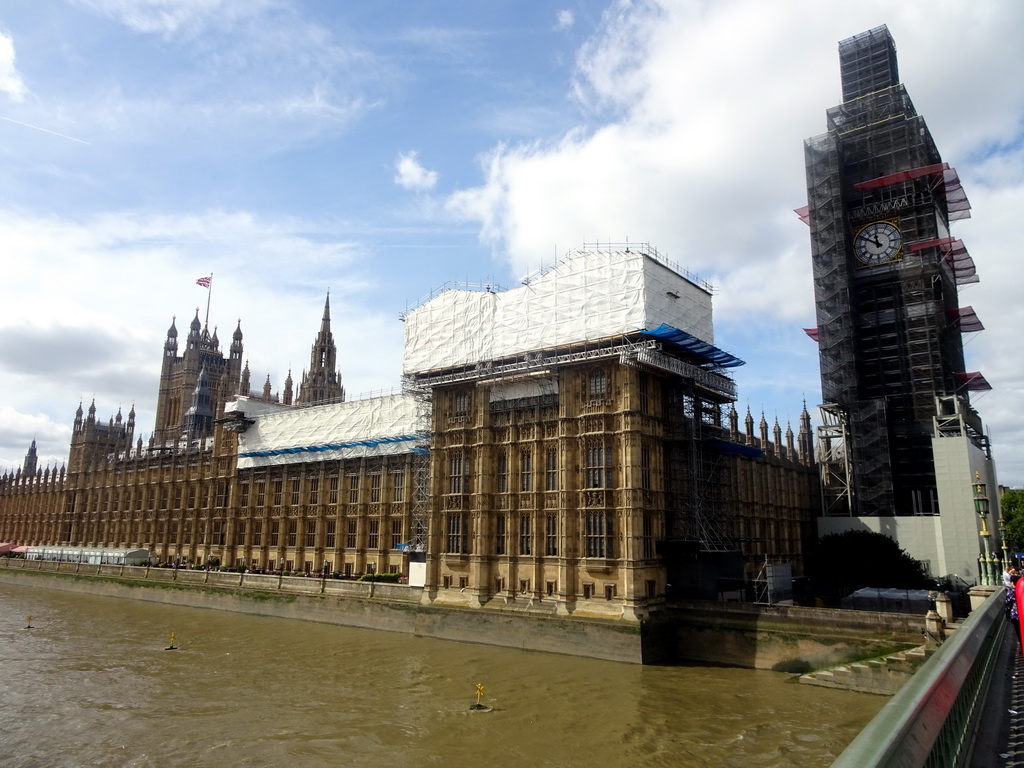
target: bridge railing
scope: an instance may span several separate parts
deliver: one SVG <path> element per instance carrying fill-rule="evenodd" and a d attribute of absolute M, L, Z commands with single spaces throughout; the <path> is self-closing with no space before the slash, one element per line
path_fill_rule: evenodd
<path fill-rule="evenodd" d="M 833 764 L 831 768 L 910 768 L 960 765 L 967 755 L 971 737 L 981 713 L 1004 630 L 1003 606 L 1004 590 L 1000 587 L 986 600 L 890 700 Z"/>

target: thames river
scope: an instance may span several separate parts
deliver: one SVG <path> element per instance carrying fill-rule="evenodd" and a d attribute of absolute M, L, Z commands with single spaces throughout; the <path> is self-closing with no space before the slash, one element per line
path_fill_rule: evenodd
<path fill-rule="evenodd" d="M 218 766 L 348 766 L 374 768 L 429 766 L 598 766 L 606 768 L 645 766 L 827 766 L 888 699 L 800 685 L 782 673 L 698 666 L 647 667 L 420 638 L 404 635 L 70 593 L 0 583 L 0 749 L 9 768 Z M 492 712 L 471 712 L 476 684 L 484 685 L 483 701 Z M 177 650 L 166 650 L 173 631 Z"/>

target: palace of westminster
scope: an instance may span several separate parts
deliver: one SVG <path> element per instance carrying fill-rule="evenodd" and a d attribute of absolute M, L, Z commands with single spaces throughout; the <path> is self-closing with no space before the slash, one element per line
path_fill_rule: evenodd
<path fill-rule="evenodd" d="M 970 257 L 948 230 L 966 203 L 896 75 L 895 46 L 882 26 L 839 43 L 845 103 L 828 111 L 828 134 L 807 140 L 808 207 L 798 212 L 810 226 L 824 401 L 817 445 L 806 407 L 793 428 L 736 413 L 737 391 L 729 371 L 743 362 L 714 344 L 711 289 L 648 245 L 584 246 L 513 290 L 448 289 L 404 314 L 405 340 L 400 394 L 347 401 L 339 370 L 328 302 L 296 395 L 290 373 L 280 395 L 251 389 L 239 324 L 226 353 L 196 315 L 181 346 L 173 321 L 164 344 L 153 438 L 135 439 L 135 413 L 98 419 L 94 403 L 76 413 L 67 467 L 38 469 L 33 445 L 22 469 L 0 477 L 0 542 L 147 549 L 161 562 L 335 574 L 398 573 L 423 590 L 423 602 L 469 607 L 508 606 L 587 616 L 642 619 L 674 596 L 711 598 L 782 563 L 798 576 L 818 534 L 852 528 L 894 531 L 898 541 L 935 574 L 977 574 L 977 522 L 970 501 L 971 478 L 980 473 L 996 487 L 987 440 L 966 393 L 985 379 L 964 372 L 961 333 L 972 331 L 973 310 L 958 307 L 956 286 L 976 279 Z"/>
<path fill-rule="evenodd" d="M 0 481 L 0 539 L 10 542 L 150 549 L 158 560 L 356 576 L 370 571 L 407 573 L 422 561 L 425 590 L 436 600 L 478 605 L 494 599 L 546 601 L 572 612 L 584 600 L 594 613 L 642 615 L 663 598 L 671 576 L 664 565 L 668 545 L 681 564 L 677 577 L 698 588 L 702 570 L 694 566 L 707 555 L 736 559 L 738 540 L 749 571 L 771 558 L 800 565 L 820 498 L 811 453 L 810 418 L 805 409 L 797 434 L 761 419 L 758 435 L 750 413 L 740 433 L 733 382 L 722 372 L 741 361 L 677 327 L 685 323 L 710 335 L 710 291 L 681 274 L 651 248 L 634 246 L 603 251 L 581 249 L 524 288 L 501 292 L 451 290 L 407 313 L 403 393 L 348 402 L 338 373 L 328 297 L 308 368 L 294 397 L 290 375 L 281 394 L 251 392 L 239 327 L 225 356 L 196 313 L 181 350 L 174 323 L 165 340 L 154 433 L 148 444 L 134 438 L 135 415 L 98 420 L 94 404 L 76 413 L 69 463 L 58 471 L 27 466 Z M 667 333 L 642 316 L 663 311 L 677 324 Z"/>

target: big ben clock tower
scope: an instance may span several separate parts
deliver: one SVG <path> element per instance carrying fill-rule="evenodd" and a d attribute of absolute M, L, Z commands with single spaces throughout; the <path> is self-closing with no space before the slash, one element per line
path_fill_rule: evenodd
<path fill-rule="evenodd" d="M 928 129 L 899 80 L 895 44 L 884 25 L 839 43 L 843 103 L 827 111 L 827 133 L 805 141 L 808 199 L 806 218 L 810 228 L 824 417 L 822 429 L 826 517 L 939 516 L 945 469 L 937 470 L 933 441 L 956 430 L 981 454 L 970 461 L 989 461 L 987 440 L 968 400 L 969 389 L 988 386 L 980 375 L 965 373 L 962 333 L 982 329 L 972 309 L 958 304 L 958 286 L 977 281 L 973 263 L 960 241 L 950 235 L 950 223 L 970 215 L 956 172 L 943 162 Z M 970 486 L 972 474 L 965 468 L 964 487 Z"/>

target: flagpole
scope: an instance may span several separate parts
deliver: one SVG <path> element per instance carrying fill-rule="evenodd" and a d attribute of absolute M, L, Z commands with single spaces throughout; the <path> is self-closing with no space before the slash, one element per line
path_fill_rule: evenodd
<path fill-rule="evenodd" d="M 212 278 L 213 274 L 211 271 L 209 278 L 208 292 L 208 296 L 206 312 L 206 316 L 204 324 L 204 327 L 208 327 L 209 312 L 210 306 L 210 302 L 212 291 Z"/>

